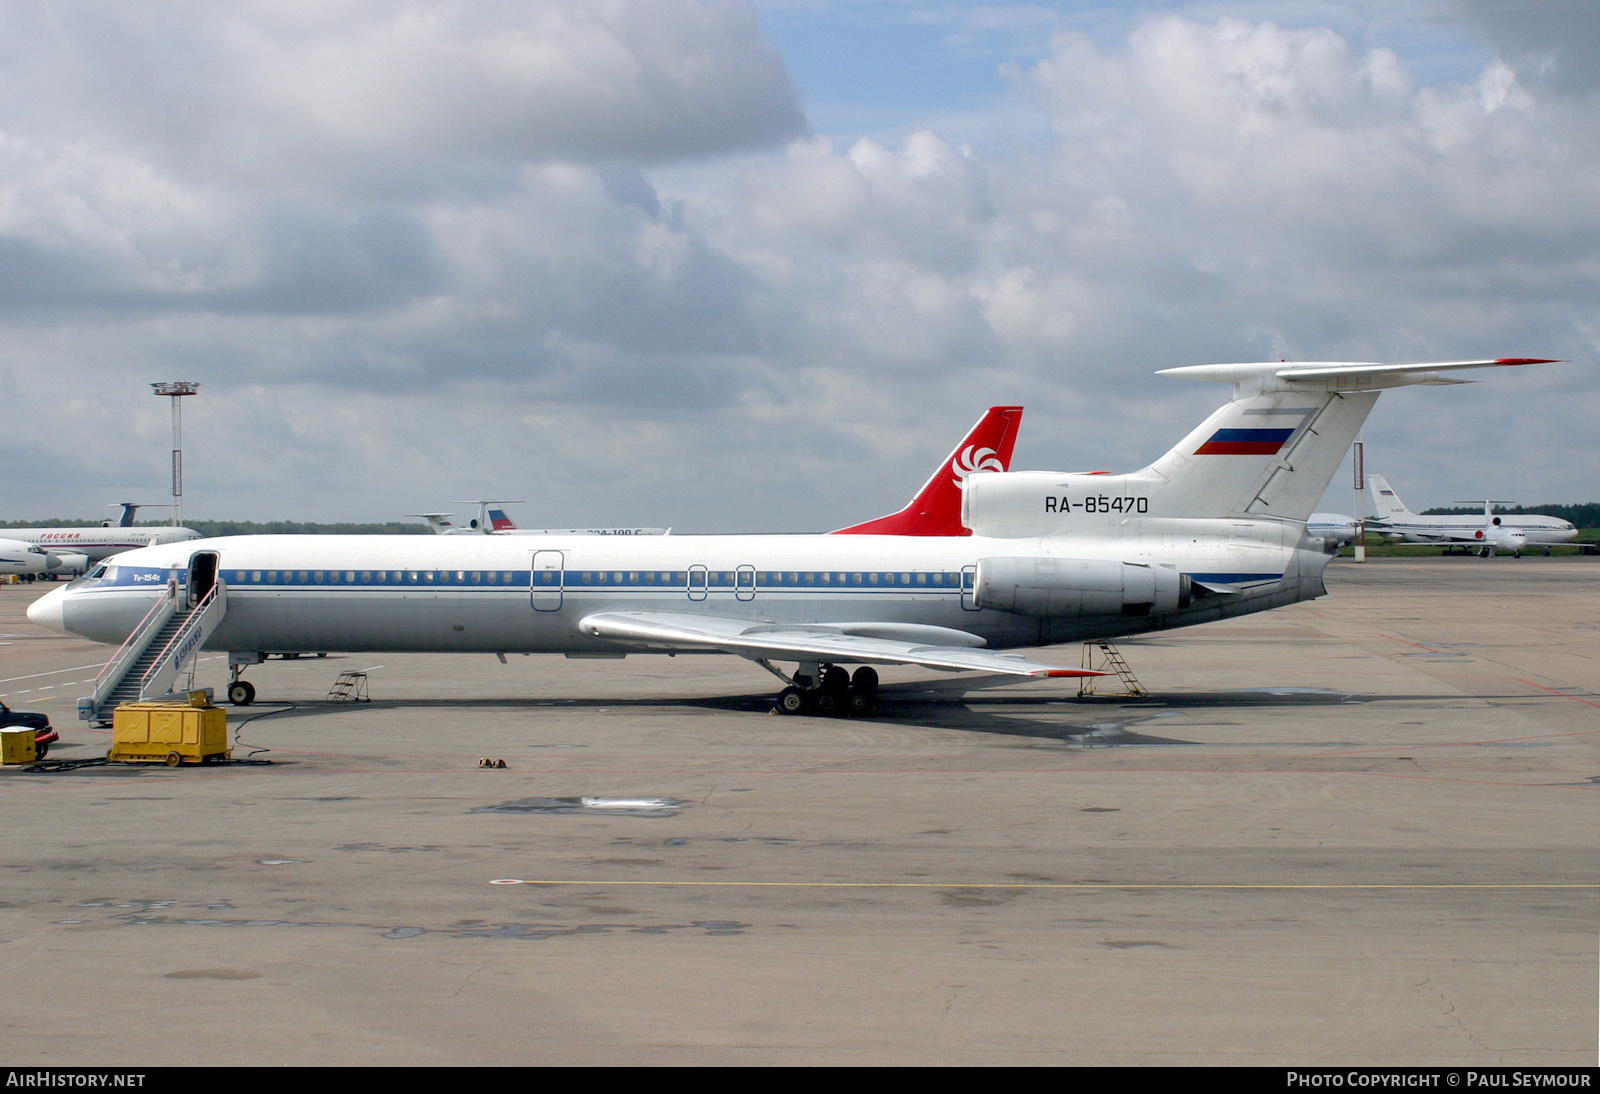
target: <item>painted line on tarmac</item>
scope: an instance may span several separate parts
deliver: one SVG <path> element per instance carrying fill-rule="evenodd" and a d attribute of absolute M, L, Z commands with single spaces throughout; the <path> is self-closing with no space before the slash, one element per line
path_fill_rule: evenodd
<path fill-rule="evenodd" d="M 103 663 L 79 666 L 9 678 L 0 678 L 0 684 L 5 684 L 65 673 L 93 670 L 97 672 L 103 667 Z"/>
<path fill-rule="evenodd" d="M 1600 891 L 1600 883 L 1385 883 L 1287 884 L 1243 883 L 1048 883 L 874 882 L 629 880 L 587 880 L 498 878 L 489 880 L 490 885 L 581 886 L 608 887 L 779 888 L 809 889 L 814 888 L 1115 891 L 1124 890 L 1232 891 L 1372 891 L 1395 890 L 1434 891 Z"/>
<path fill-rule="evenodd" d="M 1517 678 L 1516 682 L 1544 691 L 1558 697 L 1567 699 L 1593 707 L 1600 708 L 1600 703 L 1568 693 L 1559 689 L 1542 685 Z"/>

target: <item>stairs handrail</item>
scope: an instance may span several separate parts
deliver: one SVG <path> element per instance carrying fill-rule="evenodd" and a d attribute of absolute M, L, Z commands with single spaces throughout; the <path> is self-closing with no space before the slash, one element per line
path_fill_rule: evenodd
<path fill-rule="evenodd" d="M 167 622 L 176 611 L 177 589 L 177 578 L 169 578 L 163 596 L 156 601 L 96 677 L 88 700 L 96 711 L 149 643 L 151 635 Z M 84 702 L 80 699 L 80 717 L 86 717 L 81 713 Z"/>
<path fill-rule="evenodd" d="M 169 654 L 187 640 L 196 629 L 204 629 L 205 613 L 225 597 L 222 580 L 218 579 L 195 607 L 189 611 L 183 622 L 169 639 L 158 655 L 154 658 L 140 679 L 140 696 L 144 696 L 151 680 L 166 663 Z M 198 644 L 192 652 L 197 657 L 200 648 Z"/>

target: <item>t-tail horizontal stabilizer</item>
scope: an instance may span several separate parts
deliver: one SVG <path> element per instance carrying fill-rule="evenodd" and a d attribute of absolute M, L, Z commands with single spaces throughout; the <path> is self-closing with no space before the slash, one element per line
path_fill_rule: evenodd
<path fill-rule="evenodd" d="M 1245 391 L 1290 390 L 1373 391 L 1411 385 L 1434 385 L 1473 382 L 1438 376 L 1440 372 L 1491 367 L 1505 367 L 1557 362 L 1553 359 L 1523 358 L 1501 358 L 1486 360 L 1415 363 L 1330 362 L 1273 362 L 1191 365 L 1159 370 L 1158 375 L 1202 381 L 1234 383 Z"/>

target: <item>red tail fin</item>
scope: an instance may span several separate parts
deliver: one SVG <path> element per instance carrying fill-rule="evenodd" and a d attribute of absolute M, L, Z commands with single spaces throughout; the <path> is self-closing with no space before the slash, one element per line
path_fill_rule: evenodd
<path fill-rule="evenodd" d="M 961 525 L 962 482 L 969 473 L 980 470 L 1008 471 L 1023 409 L 1019 406 L 997 406 L 989 409 L 905 508 L 894 514 L 838 530 L 831 534 L 865 534 L 921 536 L 962 536 L 971 534 Z"/>

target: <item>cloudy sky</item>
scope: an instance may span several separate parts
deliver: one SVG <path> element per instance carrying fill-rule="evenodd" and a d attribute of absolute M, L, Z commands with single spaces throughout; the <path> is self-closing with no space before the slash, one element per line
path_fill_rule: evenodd
<path fill-rule="evenodd" d="M 1514 355 L 1568 358 L 1573 364 L 1493 374 L 1480 385 L 1387 393 L 1367 425 L 1368 459 L 1415 508 L 1488 494 L 1527 502 L 1600 499 L 1600 6 L 1589 0 L 1265 0 L 1230 3 L 966 3 L 959 0 L 256 0 L 131 3 L 0 0 L 0 516 L 100 516 L 111 501 L 165 499 L 171 416 L 150 381 L 196 379 L 202 391 L 184 404 L 187 517 L 380 521 L 465 498 L 506 497 L 523 525 L 666 524 L 685 532 L 823 530 L 897 509 L 986 405 L 1027 405 L 1015 467 L 1128 470 L 1151 462 L 1215 405 L 1225 389 L 1154 377 L 1168 365 L 1239 360 L 1421 360 Z M 1348 512 L 1346 478 L 1327 501 Z"/>

